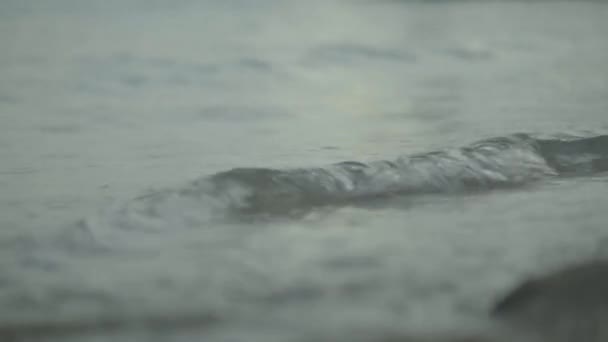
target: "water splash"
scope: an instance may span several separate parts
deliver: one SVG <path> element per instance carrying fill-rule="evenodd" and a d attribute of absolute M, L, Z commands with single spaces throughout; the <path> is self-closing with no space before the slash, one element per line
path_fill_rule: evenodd
<path fill-rule="evenodd" d="M 519 187 L 549 177 L 588 175 L 608 170 L 608 135 L 589 137 L 562 137 L 558 139 L 536 138 L 527 134 L 515 134 L 509 136 L 486 139 L 464 147 L 402 157 L 389 161 L 376 161 L 365 163 L 353 161 L 342 162 L 323 167 L 290 169 L 250 168 L 238 168 L 214 174 L 194 181 L 181 188 L 165 190 L 141 196 L 106 211 L 94 224 L 104 223 L 126 230 L 165 230 L 174 226 L 201 227 L 209 223 L 237 219 L 274 216 L 282 217 L 302 214 L 316 208 L 348 205 L 375 201 L 379 199 L 427 194 L 480 192 L 493 189 Z"/>

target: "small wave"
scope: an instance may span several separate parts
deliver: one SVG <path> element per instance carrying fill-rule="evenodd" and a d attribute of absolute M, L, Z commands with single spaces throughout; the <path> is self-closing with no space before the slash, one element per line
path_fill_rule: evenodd
<path fill-rule="evenodd" d="M 390 161 L 376 161 L 365 163 L 353 161 L 342 162 L 324 167 L 288 169 L 252 168 L 237 168 L 199 179 L 180 189 L 165 190 L 139 197 L 112 211 L 111 216 L 112 225 L 128 229 L 165 229 L 169 226 L 200 226 L 209 221 L 261 216 L 287 216 L 300 214 L 321 207 L 351 204 L 398 196 L 437 193 L 462 193 L 520 186 L 548 177 L 588 175 L 608 170 L 608 136 L 553 138 L 538 138 L 525 134 L 515 134 L 510 136 L 493 138 L 480 141 L 465 147 L 401 157 Z"/>
<path fill-rule="evenodd" d="M 383 49 L 366 45 L 356 44 L 345 43 L 341 44 L 329 44 L 320 46 L 312 50 L 307 60 L 309 62 L 315 63 L 315 65 L 333 65 L 356 64 L 362 62 L 415 62 L 416 58 L 415 54 L 399 50 Z"/>
<path fill-rule="evenodd" d="M 569 175 L 580 176 L 594 174 L 608 170 L 608 134 L 594 137 L 580 138 L 544 139 L 538 139 L 537 142 L 539 148 L 539 152 L 545 159 L 547 163 L 561 175 Z"/>

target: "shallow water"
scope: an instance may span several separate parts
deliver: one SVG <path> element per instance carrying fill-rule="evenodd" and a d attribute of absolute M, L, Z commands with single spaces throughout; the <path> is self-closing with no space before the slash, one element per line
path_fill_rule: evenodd
<path fill-rule="evenodd" d="M 526 276 L 590 258 L 607 256 L 606 172 L 608 117 L 608 5 L 602 2 L 368 1 L 259 2 L 167 1 L 0 1 L 0 246 L 0 334 L 13 331 L 30 336 L 80 340 L 187 341 L 369 340 L 387 336 L 495 333 L 487 313 L 495 300 Z M 45 324 L 65 327 L 69 321 L 81 328 L 32 330 Z"/>

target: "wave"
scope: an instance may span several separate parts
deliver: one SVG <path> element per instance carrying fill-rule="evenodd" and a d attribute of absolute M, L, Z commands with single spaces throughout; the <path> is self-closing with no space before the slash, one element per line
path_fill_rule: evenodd
<path fill-rule="evenodd" d="M 516 134 L 508 136 L 486 139 L 464 147 L 400 157 L 395 160 L 364 162 L 348 161 L 317 168 L 274 169 L 268 168 L 238 168 L 201 178 L 180 189 L 165 190 L 141 196 L 112 211 L 111 216 L 112 224 L 127 228 L 155 227 L 162 229 L 175 224 L 191 226 L 199 226 L 210 219 L 236 219 L 263 216 L 285 216 L 301 214 L 316 208 L 354 204 L 399 196 L 438 193 L 461 193 L 522 186 L 549 177 L 589 175 L 608 170 L 608 135 L 585 137 L 536 138 L 527 134 Z"/>

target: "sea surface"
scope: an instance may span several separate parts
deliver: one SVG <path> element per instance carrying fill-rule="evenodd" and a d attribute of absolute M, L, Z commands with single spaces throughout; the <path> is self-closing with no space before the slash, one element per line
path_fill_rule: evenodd
<path fill-rule="evenodd" d="M 287 1 L 101 0 L 0 0 L 0 340 L 99 341 L 365 341 L 508 334 L 487 314 L 497 300 L 527 277 L 585 260 L 608 257 L 608 3 L 601 1 L 456 1 L 340 0 Z"/>

